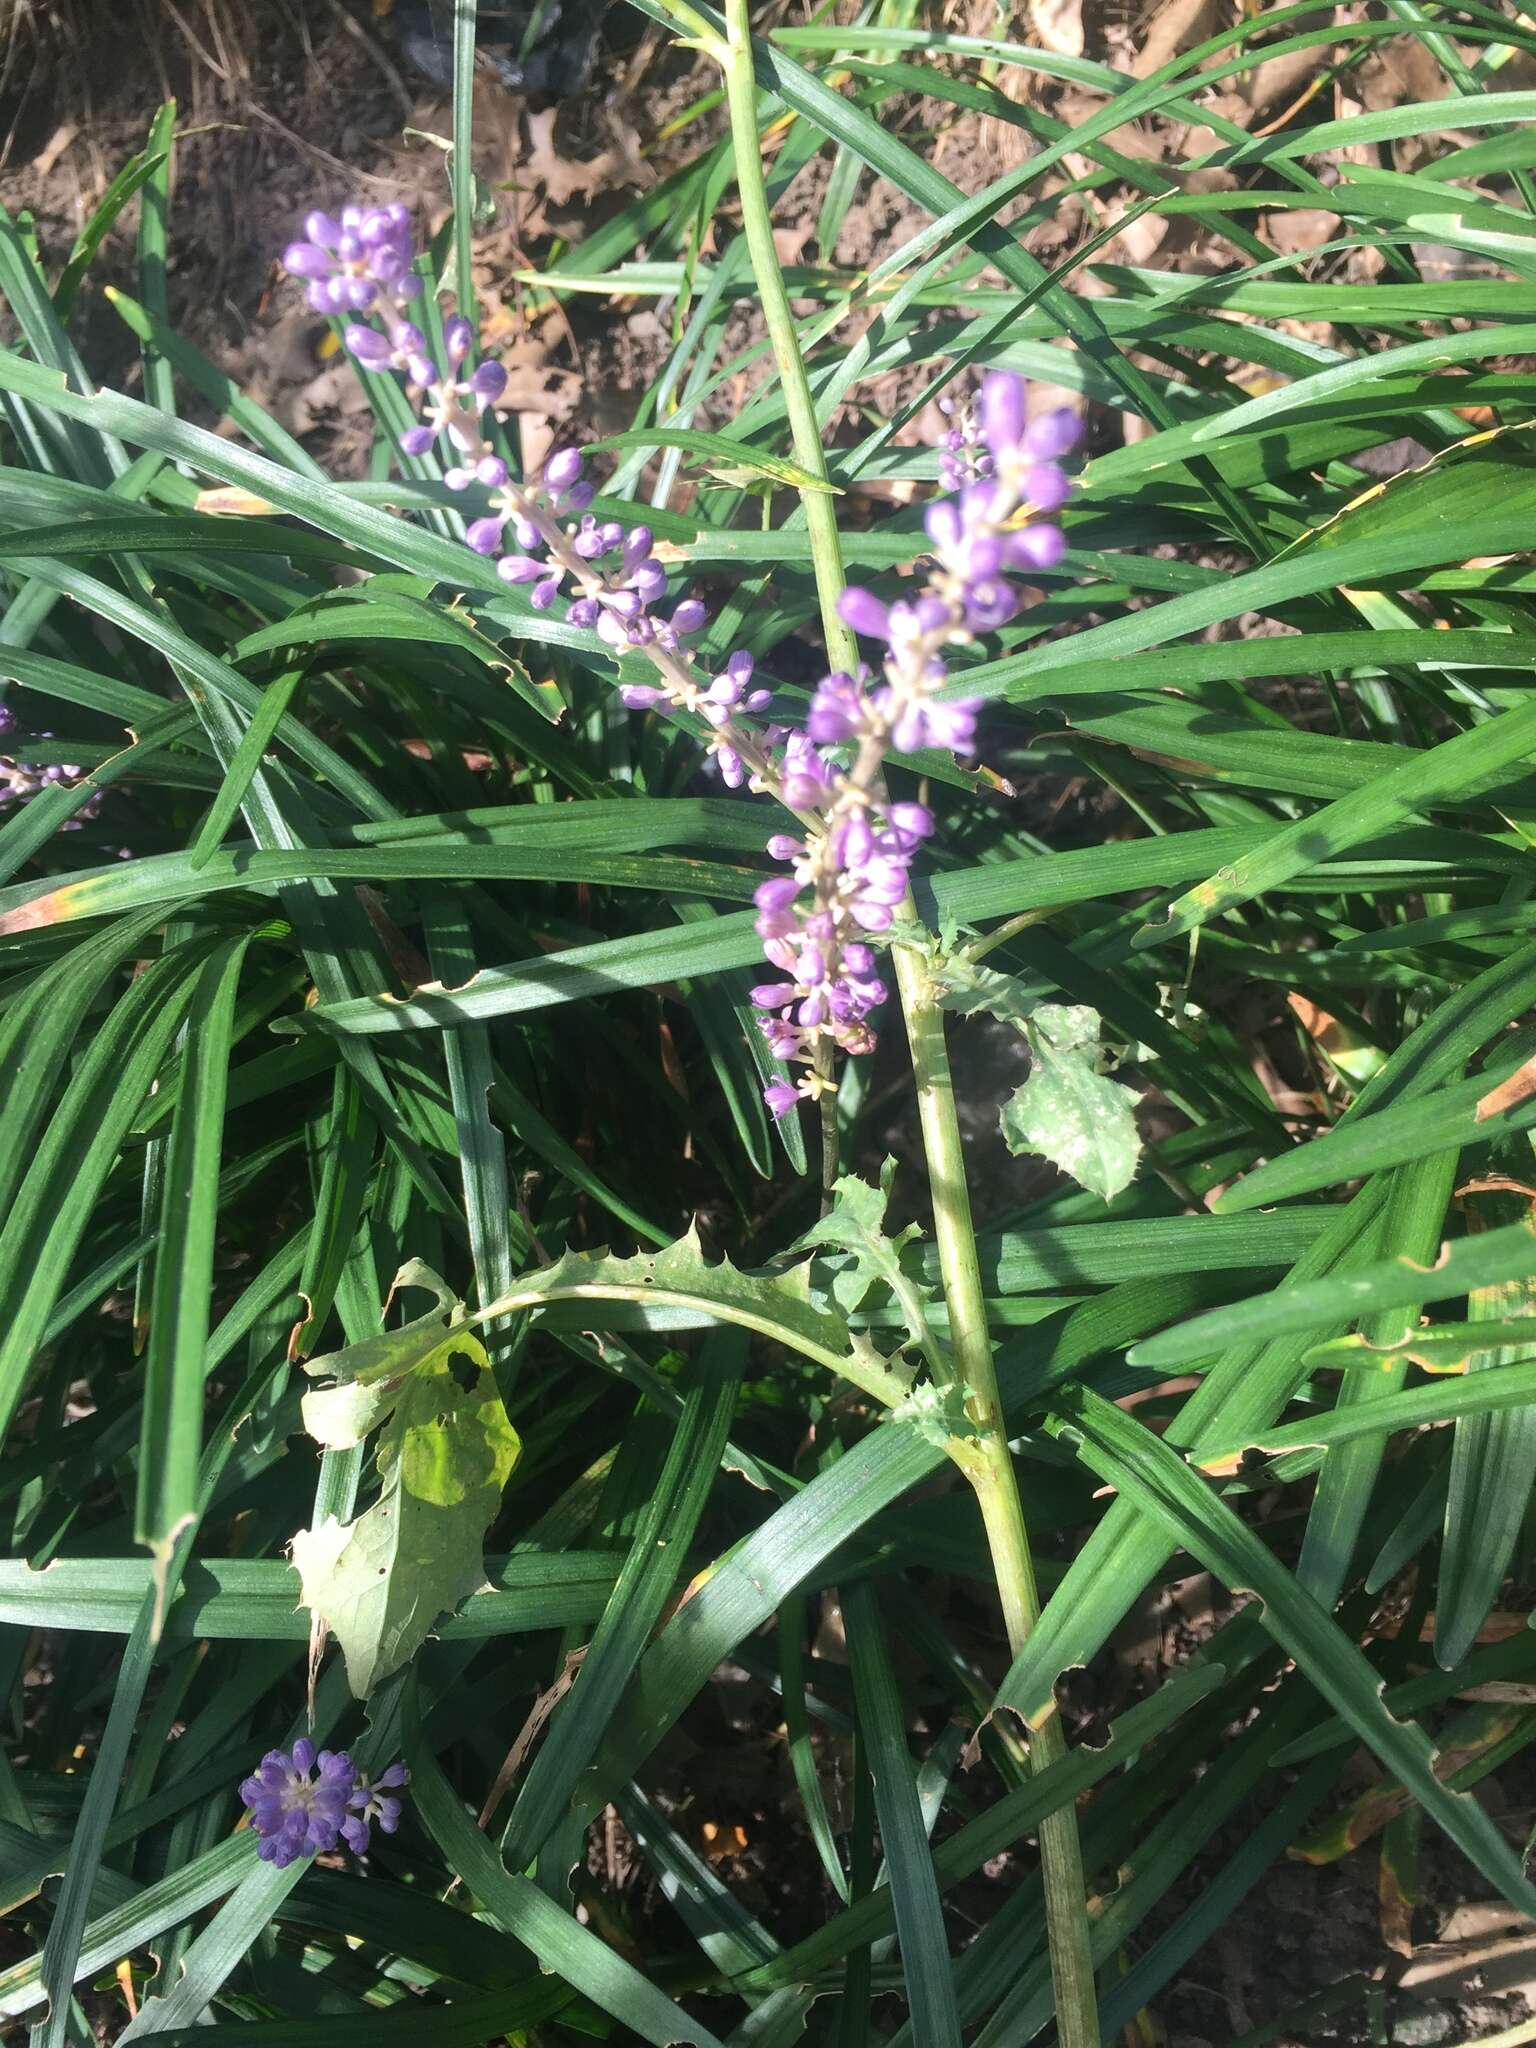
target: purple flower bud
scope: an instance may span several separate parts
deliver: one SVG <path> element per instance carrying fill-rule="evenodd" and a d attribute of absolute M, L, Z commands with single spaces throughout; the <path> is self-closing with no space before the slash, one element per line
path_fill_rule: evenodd
<path fill-rule="evenodd" d="M 797 1089 L 786 1081 L 769 1085 L 763 1092 L 763 1099 L 775 1120 L 780 1120 L 795 1107 L 799 1098 Z"/>
<path fill-rule="evenodd" d="M 1010 372 L 996 371 L 983 378 L 979 400 L 979 412 L 984 438 L 993 455 L 999 457 L 1018 446 L 1023 436 L 1026 420 L 1026 387 L 1022 378 Z"/>
<path fill-rule="evenodd" d="M 443 480 L 448 489 L 457 492 L 466 490 L 474 479 L 471 471 L 462 465 L 455 464 L 444 472 Z"/>
<path fill-rule="evenodd" d="M 491 516 L 474 521 L 466 531 L 467 544 L 476 552 L 484 556 L 494 554 L 501 543 L 502 521 Z"/>
<path fill-rule="evenodd" d="M 804 843 L 789 833 L 779 833 L 771 836 L 766 844 L 766 850 L 773 859 L 788 862 L 804 851 Z"/>
<path fill-rule="evenodd" d="M 951 498 L 941 498 L 929 504 L 924 513 L 924 528 L 935 548 L 944 549 L 958 546 L 963 537 L 964 525 L 960 507 Z"/>
<path fill-rule="evenodd" d="M 968 586 L 965 598 L 966 625 L 973 631 L 984 633 L 996 630 L 1013 617 L 1019 606 L 1019 597 L 1011 585 L 1000 579 L 979 580 Z"/>
<path fill-rule="evenodd" d="M 338 222 L 323 211 L 315 210 L 307 214 L 304 223 L 304 233 L 309 242 L 326 249 L 334 249 L 341 238 L 342 230 Z"/>
<path fill-rule="evenodd" d="M 1060 528 L 1051 524 L 1032 524 L 1010 536 L 1009 554 L 1016 566 L 1052 569 L 1060 563 L 1065 553 L 1065 538 Z"/>
<path fill-rule="evenodd" d="M 476 396 L 488 402 L 493 402 L 502 396 L 508 381 L 507 372 L 499 361 L 487 361 L 480 364 L 473 373 L 470 379 L 471 388 Z"/>
<path fill-rule="evenodd" d="M 620 687 L 621 700 L 630 708 L 637 710 L 649 710 L 664 699 L 664 692 L 659 688 L 648 685 L 626 685 Z"/>
<path fill-rule="evenodd" d="M 346 328 L 345 345 L 364 367 L 374 370 L 387 365 L 392 350 L 388 338 L 374 329 L 365 326 L 353 325 Z"/>
<path fill-rule="evenodd" d="M 770 1011 L 779 1010 L 795 999 L 796 989 L 792 982 L 758 984 L 750 990 L 750 1000 L 755 1007 Z"/>
<path fill-rule="evenodd" d="M 1072 451 L 1082 437 L 1083 425 L 1079 415 L 1073 409 L 1062 407 L 1043 414 L 1029 423 L 1024 436 L 1025 451 L 1035 462 L 1054 462 Z"/>
<path fill-rule="evenodd" d="M 700 631 L 707 622 L 707 612 L 702 603 L 692 598 L 683 601 L 673 613 L 670 622 L 673 632 L 680 637 L 686 637 Z"/>
<path fill-rule="evenodd" d="M 1049 514 L 1056 511 L 1066 502 L 1071 486 L 1066 474 L 1056 463 L 1041 463 L 1026 471 L 1024 482 L 1025 495 L 1029 504 L 1037 511 Z"/>
<path fill-rule="evenodd" d="M 892 826 L 902 838 L 915 843 L 931 835 L 935 827 L 934 814 L 924 805 L 914 802 L 902 802 L 891 805 L 888 815 Z"/>
<path fill-rule="evenodd" d="M 572 602 L 568 608 L 567 619 L 571 625 L 584 630 L 589 629 L 596 625 L 601 614 L 601 607 L 595 598 L 582 597 Z"/>
<path fill-rule="evenodd" d="M 333 258 L 324 249 L 305 242 L 297 242 L 287 246 L 282 259 L 283 265 L 291 274 L 308 279 L 328 277 L 334 268 Z"/>
<path fill-rule="evenodd" d="M 583 511 L 591 504 L 596 495 L 595 486 L 588 482 L 578 482 L 569 488 L 564 494 L 565 505 L 572 511 Z"/>
<path fill-rule="evenodd" d="M 890 620 L 888 608 L 868 590 L 859 586 L 848 586 L 840 595 L 837 607 L 839 615 L 855 632 L 870 638 L 885 639 L 889 633 Z"/>
<path fill-rule="evenodd" d="M 498 488 L 507 482 L 509 474 L 507 463 L 502 459 L 494 456 L 480 458 L 475 467 L 475 477 L 483 485 L 493 488 Z"/>
<path fill-rule="evenodd" d="M 582 467 L 582 452 L 575 448 L 565 448 L 552 455 L 544 468 L 544 482 L 549 489 L 556 492 L 565 491 L 578 482 Z"/>
<path fill-rule="evenodd" d="M 634 570 L 650 556 L 653 541 L 652 530 L 643 524 L 630 530 L 623 547 L 623 561 L 626 570 Z"/>
<path fill-rule="evenodd" d="M 449 362 L 455 365 L 461 364 L 467 357 L 473 345 L 474 331 L 470 321 L 461 314 L 454 314 L 445 321 L 443 330 L 444 346 Z"/>
<path fill-rule="evenodd" d="M 530 605 L 538 611 L 548 608 L 558 591 L 560 578 L 557 573 L 534 585 L 529 596 Z"/>
<path fill-rule="evenodd" d="M 436 437 L 433 429 L 427 426 L 418 424 L 401 433 L 399 445 L 407 456 L 420 456 L 430 449 Z"/>
<path fill-rule="evenodd" d="M 421 295 L 423 288 L 423 280 L 413 272 L 409 272 L 401 277 L 395 288 L 395 296 L 403 302 L 409 302 Z"/>
<path fill-rule="evenodd" d="M 498 564 L 498 574 L 501 579 L 514 584 L 528 583 L 537 580 L 547 573 L 547 565 L 541 560 L 525 555 L 507 555 Z"/>
<path fill-rule="evenodd" d="M 769 914 L 789 908 L 800 892 L 800 884 L 791 877 L 773 877 L 759 884 L 753 893 L 753 899 L 760 910 Z"/>

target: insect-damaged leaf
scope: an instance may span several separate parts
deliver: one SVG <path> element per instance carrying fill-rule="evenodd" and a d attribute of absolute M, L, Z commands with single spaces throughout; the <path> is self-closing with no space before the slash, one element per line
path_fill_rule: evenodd
<path fill-rule="evenodd" d="M 291 1549 L 305 1604 L 342 1645 L 351 1691 L 361 1699 L 413 1656 L 439 1617 L 484 1583 L 483 1541 L 521 1447 L 498 1394 L 483 1346 L 461 1321 L 463 1307 L 431 1270 L 414 1261 L 397 1276 L 396 1286 L 422 1286 L 437 1294 L 438 1308 L 408 1325 L 308 1364 L 306 1371 L 331 1375 L 336 1384 L 307 1392 L 302 1408 L 307 1429 L 329 1448 L 348 1448 L 382 1425 L 377 1455 L 380 1491 L 374 1503 L 347 1525 L 332 1517 L 296 1535 Z"/>
<path fill-rule="evenodd" d="M 1141 1145 L 1134 1118 L 1135 1093 L 1100 1071 L 1099 1014 L 1089 1006 L 1041 1004 L 1024 1027 L 1034 1056 L 1031 1074 L 1002 1108 L 1000 1120 L 1003 1135 L 1012 1153 L 1038 1152 L 1108 1202 L 1133 1179 Z"/>
<path fill-rule="evenodd" d="M 894 1157 L 884 1160 L 878 1188 L 854 1175 L 843 1176 L 834 1183 L 832 1208 L 798 1240 L 801 1247 L 827 1246 L 851 1253 L 851 1263 L 833 1274 L 831 1292 L 839 1307 L 850 1313 L 862 1307 L 872 1287 L 884 1284 L 907 1315 L 912 1335 L 921 1343 L 927 1338 L 924 1307 L 933 1290 L 920 1279 L 920 1269 L 902 1255 L 922 1234 L 914 1222 L 892 1236 L 886 1234 L 885 1220 L 896 1169 Z"/>

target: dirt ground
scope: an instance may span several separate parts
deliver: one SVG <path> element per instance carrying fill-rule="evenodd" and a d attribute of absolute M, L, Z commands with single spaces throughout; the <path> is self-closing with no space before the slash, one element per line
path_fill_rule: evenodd
<path fill-rule="evenodd" d="M 352 372 L 321 352 L 322 329 L 274 261 L 310 207 L 402 196 L 432 228 L 447 215 L 448 93 L 412 53 L 410 11 L 372 0 L 0 0 L 0 195 L 13 214 L 30 213 L 52 271 L 163 98 L 176 97 L 183 117 L 170 215 L 169 295 L 174 324 L 343 474 L 359 467 L 367 444 Z M 679 53 L 640 17 L 609 12 L 590 89 L 558 100 L 529 98 L 488 71 L 477 84 L 476 169 L 493 193 L 497 219 L 479 238 L 476 283 L 534 462 L 555 436 L 622 429 L 671 339 L 653 304 L 574 297 L 565 313 L 532 318 L 514 273 L 590 230 L 699 148 L 719 110 L 671 128 L 713 84 L 690 53 Z M 1431 1831 L 1425 1832 L 1412 1956 L 1383 1944 L 1376 1845 L 1326 1865 L 1279 1863 L 1157 2002 L 1169 2048 L 1229 2042 L 1343 1983 L 1284 2042 L 1464 2043 L 1488 2036 L 1536 2011 L 1536 1933 L 1484 1896 L 1481 1880 Z M 674 1803 L 705 1814 L 727 1846 L 721 1872 L 789 1931 L 808 1905 L 785 1882 L 806 1865 L 772 1695 L 744 1672 L 717 1688 L 730 1742 L 664 1761 Z M 1144 72 L 1230 15 L 1205 0 L 1168 0 L 1139 12 L 1107 1 L 1083 14 L 1065 0 L 1019 0 L 1018 28 Z M 1085 1719 L 1199 1641 L 1218 1615 L 1208 1586 L 1184 1589 L 1082 1677 Z M 884 113 L 966 190 L 977 190 L 1018 160 L 1025 139 L 1003 124 L 918 100 L 890 103 Z M 135 390 L 137 350 L 101 286 L 134 287 L 131 231 L 111 237 L 80 305 L 76 336 L 98 381 Z M 920 221 L 899 194 L 865 185 L 849 212 L 836 258 L 852 266 L 895 244 Z M 1362 104 L 1438 95 L 1440 76 L 1412 43 L 1386 45 L 1361 74 Z M 1223 95 L 1223 112 L 1256 127 L 1282 116 L 1306 85 L 1295 65 L 1268 65 Z M 1477 1792 L 1520 1848 L 1536 1820 L 1536 1767 L 1525 1757 L 1484 1779 Z M 1146 221 L 1127 230 L 1119 260 L 1194 268 L 1213 260 L 1180 223 Z M 823 157 L 802 172 L 779 219 L 780 257 L 804 256 L 831 163 Z M 634 1889 L 633 1912 L 665 1914 L 616 1825 L 594 1849 L 594 1868 Z M 1070 199 L 1030 242 L 1048 260 L 1073 244 L 1083 223 Z M 983 1922 L 1012 1875 L 1004 1857 L 955 1902 Z M 1254 1823 L 1252 1815 L 1211 1844 L 1201 1867 L 1214 1875 Z M 990 29 L 995 13 L 955 7 L 952 26 Z M 1275 232 L 1319 236 L 1319 220 L 1291 213 Z M 1070 121 L 1073 92 L 1052 87 L 1051 111 Z M 1149 1935 L 1197 1895 L 1187 1881 Z M 728 418 L 743 393 L 726 391 L 715 416 Z M 1382 1984 L 1392 1991 L 1383 2032 Z"/>

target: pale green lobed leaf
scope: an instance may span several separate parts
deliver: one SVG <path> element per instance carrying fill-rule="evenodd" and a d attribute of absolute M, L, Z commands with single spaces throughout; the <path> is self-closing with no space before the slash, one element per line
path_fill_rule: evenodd
<path fill-rule="evenodd" d="M 1037 1152 L 1107 1202 L 1133 1180 L 1141 1146 L 1134 1115 L 1136 1093 L 1100 1071 L 1099 1014 L 1088 1005 L 1041 1005 L 1036 1009 L 1027 1030 L 1034 1061 L 1030 1075 L 1004 1105 L 999 1118 L 1003 1135 L 1012 1153 Z"/>
<path fill-rule="evenodd" d="M 309 1364 L 308 1370 L 332 1373 L 337 1383 L 304 1395 L 305 1428 L 327 1448 L 345 1449 L 381 1427 L 377 1463 L 381 1486 L 375 1502 L 349 1524 L 330 1517 L 293 1538 L 292 1559 L 301 1579 L 303 1604 L 340 1641 L 352 1692 L 360 1699 L 411 1659 L 439 1618 L 485 1584 L 483 1543 L 522 1445 L 501 1401 L 485 1349 L 460 1318 L 464 1308 L 430 1269 L 411 1261 L 395 1284 L 427 1287 L 438 1296 L 438 1308 L 411 1324 Z"/>

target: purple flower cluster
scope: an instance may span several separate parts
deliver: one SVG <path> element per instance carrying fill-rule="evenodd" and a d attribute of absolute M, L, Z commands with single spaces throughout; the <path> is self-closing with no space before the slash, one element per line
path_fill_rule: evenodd
<path fill-rule="evenodd" d="M 501 364 L 489 360 L 463 375 L 475 338 L 471 323 L 458 313 L 444 319 L 442 333 L 445 368 L 435 358 L 427 335 L 406 311 L 422 294 L 409 209 L 397 201 L 385 207 L 343 206 L 339 218 L 313 211 L 305 221 L 305 239 L 288 246 L 282 260 L 288 272 L 306 280 L 306 297 L 315 310 L 338 317 L 371 315 L 381 326 L 355 316 L 345 330 L 346 348 L 363 371 L 402 373 L 409 393 L 422 418 L 399 437 L 403 453 L 419 457 L 444 436 L 455 458 L 444 479 L 452 489 L 466 489 L 473 481 L 493 488 L 505 482 L 509 471 L 484 432 L 484 414 L 504 393 L 507 377 Z"/>
<path fill-rule="evenodd" d="M 344 206 L 338 218 L 321 211 L 310 212 L 304 223 L 304 239 L 288 245 L 282 261 L 289 273 L 306 280 L 308 303 L 318 312 L 340 315 L 371 312 L 381 301 L 401 305 L 421 295 L 422 281 L 414 272 L 415 251 L 409 209 L 400 202 L 372 209 L 355 203 Z"/>
<path fill-rule="evenodd" d="M 84 772 L 78 763 L 57 763 L 36 767 L 9 754 L 0 754 L 0 811 L 14 804 L 24 804 L 50 785 L 76 783 Z M 89 797 L 74 816 L 66 820 L 62 829 L 77 830 L 88 820 L 97 817 L 103 800 L 99 791 Z M 16 716 L 8 707 L 0 705 L 0 735 L 16 730 Z"/>
<path fill-rule="evenodd" d="M 454 458 L 443 479 L 455 491 L 477 483 L 491 493 L 487 513 L 469 523 L 464 537 L 477 554 L 497 559 L 497 575 L 512 586 L 527 586 L 531 606 L 542 611 L 569 584 L 569 622 L 597 632 L 617 652 L 631 647 L 678 658 L 683 642 L 708 623 L 703 605 L 687 598 L 665 618 L 652 609 L 666 595 L 667 575 L 655 557 L 650 529 L 597 518 L 588 511 L 595 495 L 580 449 L 565 448 L 551 456 L 537 485 L 516 482 L 485 432 L 484 419 L 506 390 L 506 372 L 491 359 L 464 373 L 475 339 L 470 322 L 457 312 L 443 321 L 444 368 L 435 360 L 427 335 L 406 310 L 421 292 L 408 211 L 398 203 L 374 210 L 348 204 L 337 218 L 313 212 L 305 222 L 305 240 L 289 245 L 283 264 L 304 280 L 310 305 L 328 314 L 369 313 L 378 325 L 354 318 L 345 330 L 346 348 L 363 371 L 400 374 L 420 418 L 400 436 L 401 452 L 417 458 L 444 439 Z M 709 719 L 718 703 L 687 677 L 687 706 Z M 712 749 L 724 770 L 732 750 L 724 744 Z M 686 675 L 685 658 L 674 681 L 681 689 Z"/>
<path fill-rule="evenodd" d="M 269 1750 L 254 1773 L 241 1783 L 240 1792 L 259 1840 L 258 1857 L 283 1869 L 303 1856 L 334 1851 L 343 1840 L 359 1856 L 368 1850 L 372 1825 L 388 1835 L 398 1828 L 402 1808 L 396 1791 L 409 1781 L 404 1763 L 393 1764 L 371 1783 L 358 1772 L 347 1752 L 318 1751 L 308 1738 L 299 1738 L 291 1751 Z"/>
<path fill-rule="evenodd" d="M 620 686 L 624 703 L 638 711 L 662 706 L 694 715 L 707 727 L 706 750 L 727 787 L 769 792 L 799 816 L 804 832 L 775 834 L 768 851 L 790 869 L 757 889 L 757 929 L 777 978 L 752 991 L 769 1047 L 809 1072 L 764 1091 L 776 1117 L 831 1088 L 833 1052 L 865 1053 L 875 1042 L 869 1016 L 888 997 L 870 939 L 889 929 L 907 895 L 910 862 L 934 823 L 923 804 L 889 800 L 881 773 L 888 753 L 972 752 L 980 699 L 948 696 L 945 650 L 1005 626 L 1024 602 L 1015 578 L 1058 566 L 1066 548 L 1055 515 L 1071 488 L 1060 461 L 1079 440 L 1079 419 L 1065 408 L 1029 418 L 1024 381 L 1008 372 L 989 373 L 975 399 L 941 402 L 953 423 L 939 456 L 944 496 L 924 516 L 932 565 L 920 590 L 891 604 L 857 586 L 843 592 L 840 613 L 857 634 L 883 644 L 880 672 L 832 673 L 816 688 L 803 730 L 759 723 L 771 694 L 754 681 L 752 655 L 738 649 L 715 677 L 702 674 L 685 644 L 708 623 L 704 605 L 688 596 L 667 611 L 667 577 L 650 529 L 599 516 L 579 448 L 554 453 L 536 484 L 514 480 L 483 434 L 483 416 L 505 389 L 505 375 L 494 362 L 462 375 L 474 338 L 458 314 L 444 322 L 445 371 L 404 309 L 420 288 L 404 209 L 344 208 L 339 221 L 315 214 L 285 259 L 323 311 L 370 313 L 381 325 L 349 324 L 346 345 L 364 370 L 400 372 L 422 419 L 401 437 L 404 452 L 419 456 L 445 434 L 456 458 L 445 477 L 451 487 L 485 486 L 489 509 L 467 526 L 466 541 L 539 611 L 566 596 L 568 624 L 593 632 L 618 654 L 642 653 L 655 675 Z"/>
<path fill-rule="evenodd" d="M 1066 548 L 1060 528 L 1047 518 L 1064 504 L 1070 484 L 1059 462 L 1079 437 L 1077 417 L 1063 410 L 1029 421 L 1022 379 L 993 372 L 944 450 L 959 491 L 930 505 L 924 519 L 934 563 L 921 592 L 888 605 L 866 588 L 849 587 L 840 600 L 840 615 L 859 635 L 884 642 L 883 681 L 875 684 L 868 669 L 830 674 L 814 693 L 798 754 L 786 757 L 782 795 L 796 808 L 813 810 L 817 819 L 803 840 L 780 834 L 768 849 L 792 869 L 757 889 L 757 929 L 767 957 L 786 978 L 752 990 L 767 1041 L 775 1053 L 810 1070 L 799 1083 L 777 1082 L 764 1095 L 776 1117 L 827 1089 L 830 1061 L 817 1053 L 829 1044 L 851 1054 L 867 1051 L 874 1040 L 867 1016 L 886 996 L 866 935 L 887 931 L 906 895 L 911 858 L 934 824 L 924 805 L 888 801 L 880 773 L 886 755 L 931 749 L 970 753 L 981 700 L 936 696 L 948 679 L 942 650 L 1007 624 L 1023 602 L 1012 576 L 1058 565 Z M 833 766 L 821 747 L 854 748 L 850 767 Z"/>

